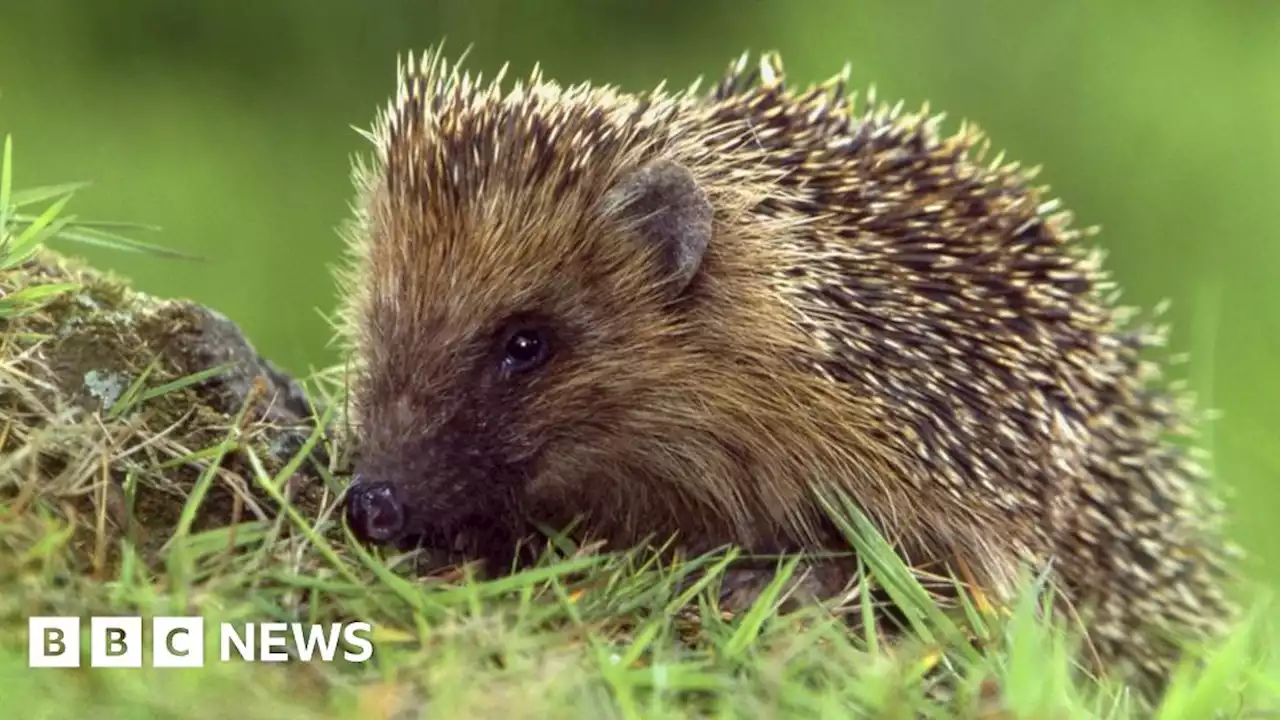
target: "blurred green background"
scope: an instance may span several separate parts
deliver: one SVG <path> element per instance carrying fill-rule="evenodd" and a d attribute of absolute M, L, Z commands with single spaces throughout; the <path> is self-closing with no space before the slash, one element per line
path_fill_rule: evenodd
<path fill-rule="evenodd" d="M 131 276 L 143 290 L 210 303 L 243 325 L 263 352 L 298 373 L 337 361 L 323 317 L 336 304 L 329 268 L 342 251 L 335 228 L 349 212 L 349 155 L 365 149 L 351 125 L 365 127 L 394 89 L 394 56 L 447 41 L 450 56 L 471 45 L 469 66 L 490 75 L 505 61 L 521 76 L 537 62 L 559 80 L 608 82 L 639 91 L 665 78 L 676 87 L 716 73 L 744 50 L 780 49 L 793 82 L 822 80 L 850 61 L 857 88 L 876 84 L 880 97 L 947 111 L 950 121 L 976 120 L 1012 158 L 1046 167 L 1042 175 L 1084 226 L 1096 223 L 1127 302 L 1148 306 L 1170 297 L 1173 351 L 1197 350 L 1190 365 L 1176 370 L 1208 394 L 1225 417 L 1211 428 L 1216 470 L 1237 489 L 1238 533 L 1273 577 L 1280 577 L 1280 453 L 1277 432 L 1280 291 L 1272 287 L 1280 254 L 1280 5 L 1269 1 L 1137 3 L 924 2 L 473 2 L 286 0 L 3 0 L 0 4 L 0 131 L 15 134 L 17 185 L 93 180 L 71 205 L 81 216 L 158 224 L 164 231 L 143 238 L 208 256 L 207 265 L 84 250 L 92 261 Z"/>

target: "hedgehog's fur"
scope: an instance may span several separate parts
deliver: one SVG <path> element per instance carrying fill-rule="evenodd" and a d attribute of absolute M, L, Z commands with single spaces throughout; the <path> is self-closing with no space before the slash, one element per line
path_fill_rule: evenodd
<path fill-rule="evenodd" d="M 839 543 L 814 501 L 814 488 L 847 489 L 911 561 L 962 562 L 990 595 L 1006 597 L 1022 564 L 1053 567 L 1056 584 L 1077 613 L 1088 611 L 1089 638 L 1101 659 L 1148 691 L 1161 686 L 1178 653 L 1161 633 L 1171 630 L 1202 640 L 1215 636 L 1236 612 L 1223 592 L 1236 550 L 1220 537 L 1221 504 L 1177 439 L 1189 433 L 1190 408 L 1182 395 L 1156 388 L 1157 369 L 1139 355 L 1164 337 L 1113 306 L 1098 254 L 1080 248 L 1082 235 L 1017 165 L 981 162 L 981 135 L 970 126 L 942 137 L 938 117 L 875 106 L 856 112 L 843 78 L 797 93 L 785 90 L 780 60 L 769 54 L 753 67 L 744 55 L 711 92 L 629 94 L 588 84 L 563 89 L 538 74 L 508 92 L 447 65 L 437 52 L 401 65 L 399 93 L 368 134 L 377 156 L 354 170 L 361 197 L 350 236 L 357 257 L 346 277 L 345 321 L 359 370 L 352 394 L 366 473 L 391 480 L 430 529 L 470 536 L 476 553 L 501 551 L 529 516 L 565 520 L 581 513 L 590 531 L 620 546 L 674 533 L 691 549 L 733 542 L 762 553 Z M 710 241 L 676 297 L 653 274 L 661 265 L 623 211 L 626 185 L 647 162 L 685 168 L 714 210 Z M 484 371 L 489 334 L 514 312 L 552 319 L 562 353 L 534 379 L 501 388 Z"/>

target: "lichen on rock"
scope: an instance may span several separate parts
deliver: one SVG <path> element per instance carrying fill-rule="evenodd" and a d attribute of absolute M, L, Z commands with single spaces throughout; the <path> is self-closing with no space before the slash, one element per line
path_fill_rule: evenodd
<path fill-rule="evenodd" d="M 289 468 L 315 434 L 316 440 L 281 491 L 305 518 L 331 512 L 338 490 L 330 473 L 337 469 L 331 431 L 316 431 L 322 408 L 314 407 L 300 383 L 260 356 L 235 324 L 221 314 L 194 302 L 156 298 L 131 288 L 124 280 L 45 249 L 34 258 L 0 274 L 0 295 L 47 283 L 73 283 L 79 288 L 56 296 L 32 313 L 0 320 L 0 497 L 10 501 L 11 516 L 36 501 L 72 519 L 79 558 L 101 574 L 119 560 L 120 537 L 131 537 L 144 559 L 160 562 L 160 550 L 174 533 L 190 493 L 211 463 L 222 459 L 190 525 L 191 532 L 246 522 L 275 520 L 280 508 L 261 483 Z"/>

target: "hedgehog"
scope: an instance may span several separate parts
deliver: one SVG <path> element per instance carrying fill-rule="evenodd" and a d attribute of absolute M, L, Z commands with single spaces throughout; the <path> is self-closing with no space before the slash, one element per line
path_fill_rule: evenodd
<path fill-rule="evenodd" d="M 398 91 L 365 134 L 376 152 L 352 163 L 357 198 L 347 230 L 351 262 L 340 270 L 343 328 L 352 359 L 351 422 L 359 454 L 346 495 L 346 520 L 358 540 L 397 548 L 450 547 L 503 573 L 537 524 L 569 525 L 615 549 L 666 539 L 688 553 L 731 546 L 756 555 L 850 549 L 820 499 L 844 492 L 913 566 L 960 567 L 989 598 L 1011 598 L 1026 568 L 1048 572 L 1060 599 L 1083 621 L 1094 656 L 1145 693 L 1160 692 L 1187 641 L 1218 637 L 1237 609 L 1224 589 L 1240 553 L 1221 530 L 1224 507 L 1186 441 L 1194 438 L 1195 405 L 1145 354 L 1165 342 L 1168 330 L 1119 305 L 1097 250 L 1029 169 L 985 157 L 991 143 L 970 123 L 944 135 L 941 116 L 858 100 L 848 88 L 849 68 L 828 81 L 797 89 L 786 84 L 779 54 L 742 55 L 710 90 L 630 92 L 600 84 L 560 85 L 538 70 L 504 91 L 505 69 L 489 82 L 447 61 L 438 50 L 398 60 Z"/>

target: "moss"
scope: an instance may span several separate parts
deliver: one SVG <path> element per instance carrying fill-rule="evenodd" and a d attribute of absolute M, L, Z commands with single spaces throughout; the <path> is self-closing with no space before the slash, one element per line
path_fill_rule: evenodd
<path fill-rule="evenodd" d="M 300 385 L 260 357 L 230 320 L 196 303 L 155 298 L 130 288 L 124 280 L 46 250 L 31 261 L 0 276 L 0 293 L 46 283 L 76 283 L 80 289 L 61 295 L 31 314 L 6 321 L 0 330 L 0 491 L 20 506 L 37 501 L 74 520 L 80 559 L 99 573 L 113 571 L 122 533 L 134 535 L 146 561 L 159 562 L 159 551 L 178 524 L 186 499 L 211 460 L 206 451 L 234 437 L 234 449 L 226 454 L 191 527 L 194 531 L 275 517 L 280 510 L 255 481 L 251 455 L 273 476 L 281 471 L 315 430 L 314 414 Z M 312 516 L 334 493 L 321 479 L 332 462 L 319 443 L 289 485 L 295 507 Z M 179 381 L 221 367 L 219 371 L 188 385 Z M 174 382 L 167 392 L 139 394 Z"/>

